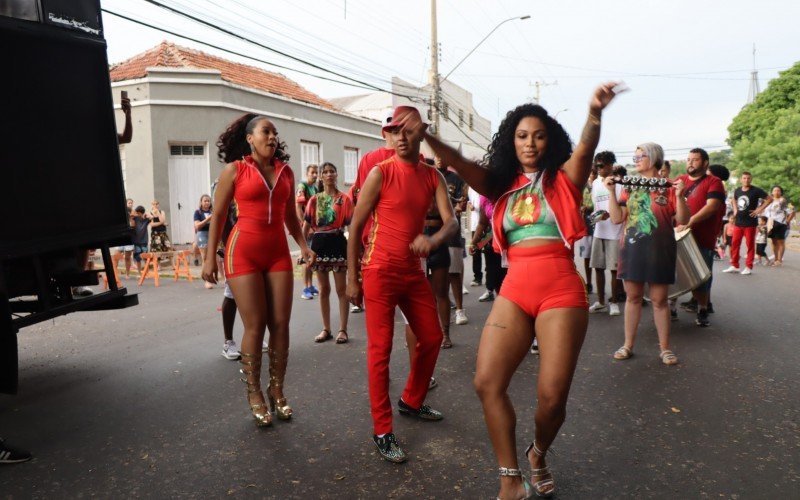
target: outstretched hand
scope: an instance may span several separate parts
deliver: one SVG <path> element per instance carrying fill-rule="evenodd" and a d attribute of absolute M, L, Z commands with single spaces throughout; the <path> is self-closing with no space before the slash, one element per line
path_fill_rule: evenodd
<path fill-rule="evenodd" d="M 622 82 L 611 81 L 613 82 L 607 82 L 599 86 L 595 91 L 590 101 L 590 110 L 599 112 L 606 108 L 611 101 L 619 94 L 627 91 L 630 89 Z"/>

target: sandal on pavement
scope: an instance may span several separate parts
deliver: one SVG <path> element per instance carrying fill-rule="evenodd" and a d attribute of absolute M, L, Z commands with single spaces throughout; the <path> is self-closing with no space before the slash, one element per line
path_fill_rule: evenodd
<path fill-rule="evenodd" d="M 661 351 L 660 356 L 662 362 L 666 365 L 674 365 L 678 363 L 678 359 L 676 355 L 669 349 Z"/>
<path fill-rule="evenodd" d="M 503 467 L 499 467 L 499 474 L 502 478 L 504 476 L 517 477 L 521 477 L 522 483 L 524 490 L 524 494 L 520 499 L 525 500 L 532 498 L 534 492 L 532 486 L 522 473 L 520 469 L 514 469 Z M 499 496 L 496 500 L 502 500 Z"/>
<path fill-rule="evenodd" d="M 347 343 L 349 339 L 347 331 L 341 328 L 338 332 L 337 337 L 335 341 L 338 344 L 342 344 Z"/>
<path fill-rule="evenodd" d="M 453 344 L 448 334 L 443 339 L 441 346 L 442 349 L 448 349 L 453 347 Z"/>
<path fill-rule="evenodd" d="M 621 346 L 613 355 L 613 358 L 617 360 L 623 360 L 628 359 L 634 355 L 631 349 L 625 346 Z"/>
<path fill-rule="evenodd" d="M 326 329 L 323 329 L 319 335 L 314 338 L 315 343 L 320 343 L 324 342 L 333 338 L 330 330 Z"/>
<path fill-rule="evenodd" d="M 541 498 L 549 498 L 553 496 L 555 492 L 555 485 L 553 475 L 548 466 L 541 468 L 531 468 L 531 479 L 536 481 L 532 485 L 532 487 L 537 496 Z M 539 449 L 534 440 L 528 447 L 525 452 L 526 459 L 527 458 L 532 450 L 535 456 L 543 457 L 546 454 Z M 534 479 L 539 478 L 538 481 Z"/>

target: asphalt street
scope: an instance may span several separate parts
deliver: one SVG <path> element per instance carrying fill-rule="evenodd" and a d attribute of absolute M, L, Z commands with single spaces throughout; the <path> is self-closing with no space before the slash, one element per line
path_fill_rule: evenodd
<path fill-rule="evenodd" d="M 125 282 L 139 296 L 141 305 L 126 310 L 73 314 L 20 331 L 20 390 L 17 396 L 0 395 L 0 436 L 35 453 L 33 462 L 0 467 L 0 498 L 128 497 L 145 498 L 217 498 L 231 496 L 257 498 L 491 498 L 497 493 L 496 465 L 472 382 L 479 334 L 490 305 L 476 301 L 483 288 L 471 288 L 465 302 L 470 324 L 452 327 L 454 348 L 442 351 L 435 373 L 440 385 L 429 394 L 428 403 L 446 414 L 441 423 L 420 422 L 395 415 L 395 432 L 411 459 L 400 466 L 380 460 L 372 442 L 366 378 L 364 314 L 352 315 L 349 344 L 313 343 L 320 328 L 318 301 L 295 300 L 291 324 L 291 353 L 285 391 L 295 415 L 290 422 L 276 421 L 271 428 L 257 428 L 249 414 L 237 364 L 221 357 L 220 288 L 205 290 L 201 284 L 164 279 L 161 287 Z M 650 309 L 645 309 L 634 358 L 615 362 L 610 354 L 622 344 L 622 317 L 592 314 L 568 407 L 568 416 L 550 458 L 560 498 L 797 498 L 800 487 L 800 333 L 798 307 L 799 253 L 789 250 L 783 269 L 756 267 L 752 277 L 720 273 L 726 263 L 715 262 L 712 326 L 703 330 L 694 326 L 694 316 L 683 312 L 673 325 L 672 344 L 681 364 L 671 368 L 661 364 Z M 509 391 L 517 410 L 519 456 L 532 438 L 537 356 L 529 355 L 513 380 Z M 392 365 L 391 400 L 399 398 L 409 365 L 398 318 Z M 242 335 L 237 319 L 236 340 Z"/>

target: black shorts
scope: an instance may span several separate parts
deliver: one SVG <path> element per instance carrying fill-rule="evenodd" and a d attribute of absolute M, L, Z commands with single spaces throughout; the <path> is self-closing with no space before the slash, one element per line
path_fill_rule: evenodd
<path fill-rule="evenodd" d="M 428 256 L 426 260 L 426 266 L 428 270 L 434 269 L 445 268 L 449 269 L 451 261 L 450 256 L 449 247 L 446 245 L 442 245 L 431 253 Z"/>
<path fill-rule="evenodd" d="M 756 246 L 756 255 L 764 257 L 767 257 L 766 250 L 767 243 L 757 243 Z"/>
<path fill-rule="evenodd" d="M 775 240 L 785 240 L 786 234 L 787 225 L 782 223 L 777 222 L 773 222 L 773 226 L 768 235 L 769 238 Z"/>
<path fill-rule="evenodd" d="M 347 241 L 342 233 L 317 233 L 313 234 L 310 243 L 310 248 L 316 255 L 316 260 L 311 270 L 318 271 L 332 271 L 337 272 L 346 270 L 347 266 Z"/>
<path fill-rule="evenodd" d="M 427 275 L 430 275 L 430 270 L 444 268 L 449 268 L 451 263 L 449 249 L 447 244 L 444 244 L 432 252 L 426 259 L 426 263 Z M 440 228 L 440 226 L 425 226 L 423 232 L 426 236 L 430 236 L 436 233 Z"/>

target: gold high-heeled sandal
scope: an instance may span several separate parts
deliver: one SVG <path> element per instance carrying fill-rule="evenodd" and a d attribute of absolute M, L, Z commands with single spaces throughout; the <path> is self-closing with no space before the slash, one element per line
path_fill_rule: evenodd
<path fill-rule="evenodd" d="M 292 408 L 288 405 L 285 397 L 275 398 L 275 390 L 282 389 L 288 362 L 288 351 L 277 351 L 271 348 L 267 350 L 270 362 L 269 361 L 270 382 L 267 391 L 267 393 L 272 411 L 276 413 L 277 417 L 282 420 L 287 420 L 291 419 L 293 412 Z"/>
<path fill-rule="evenodd" d="M 538 497 L 543 498 L 549 498 L 553 496 L 555 492 L 555 485 L 553 475 L 548 466 L 541 468 L 531 468 L 531 479 L 541 478 L 532 484 L 533 489 Z M 526 459 L 532 450 L 534 454 L 539 457 L 544 457 L 545 453 L 539 449 L 534 440 L 528 447 L 525 452 Z"/>
<path fill-rule="evenodd" d="M 517 477 L 521 477 L 524 490 L 524 495 L 521 500 L 527 500 L 533 497 L 534 492 L 532 487 L 528 480 L 524 476 L 520 469 L 514 469 L 503 467 L 499 467 L 499 474 L 502 478 L 504 476 Z M 501 500 L 499 496 L 496 500 Z"/>
<path fill-rule="evenodd" d="M 270 426 L 272 422 L 272 418 L 266 403 L 259 403 L 253 404 L 250 399 L 251 395 L 257 393 L 261 395 L 262 401 L 264 397 L 260 385 L 261 363 L 261 353 L 255 354 L 240 352 L 241 356 L 240 363 L 245 366 L 239 372 L 245 376 L 239 379 L 247 385 L 247 399 L 257 426 L 262 427 Z M 257 382 L 250 382 L 249 376 L 257 376 Z M 255 358 L 258 361 L 251 361 Z"/>

